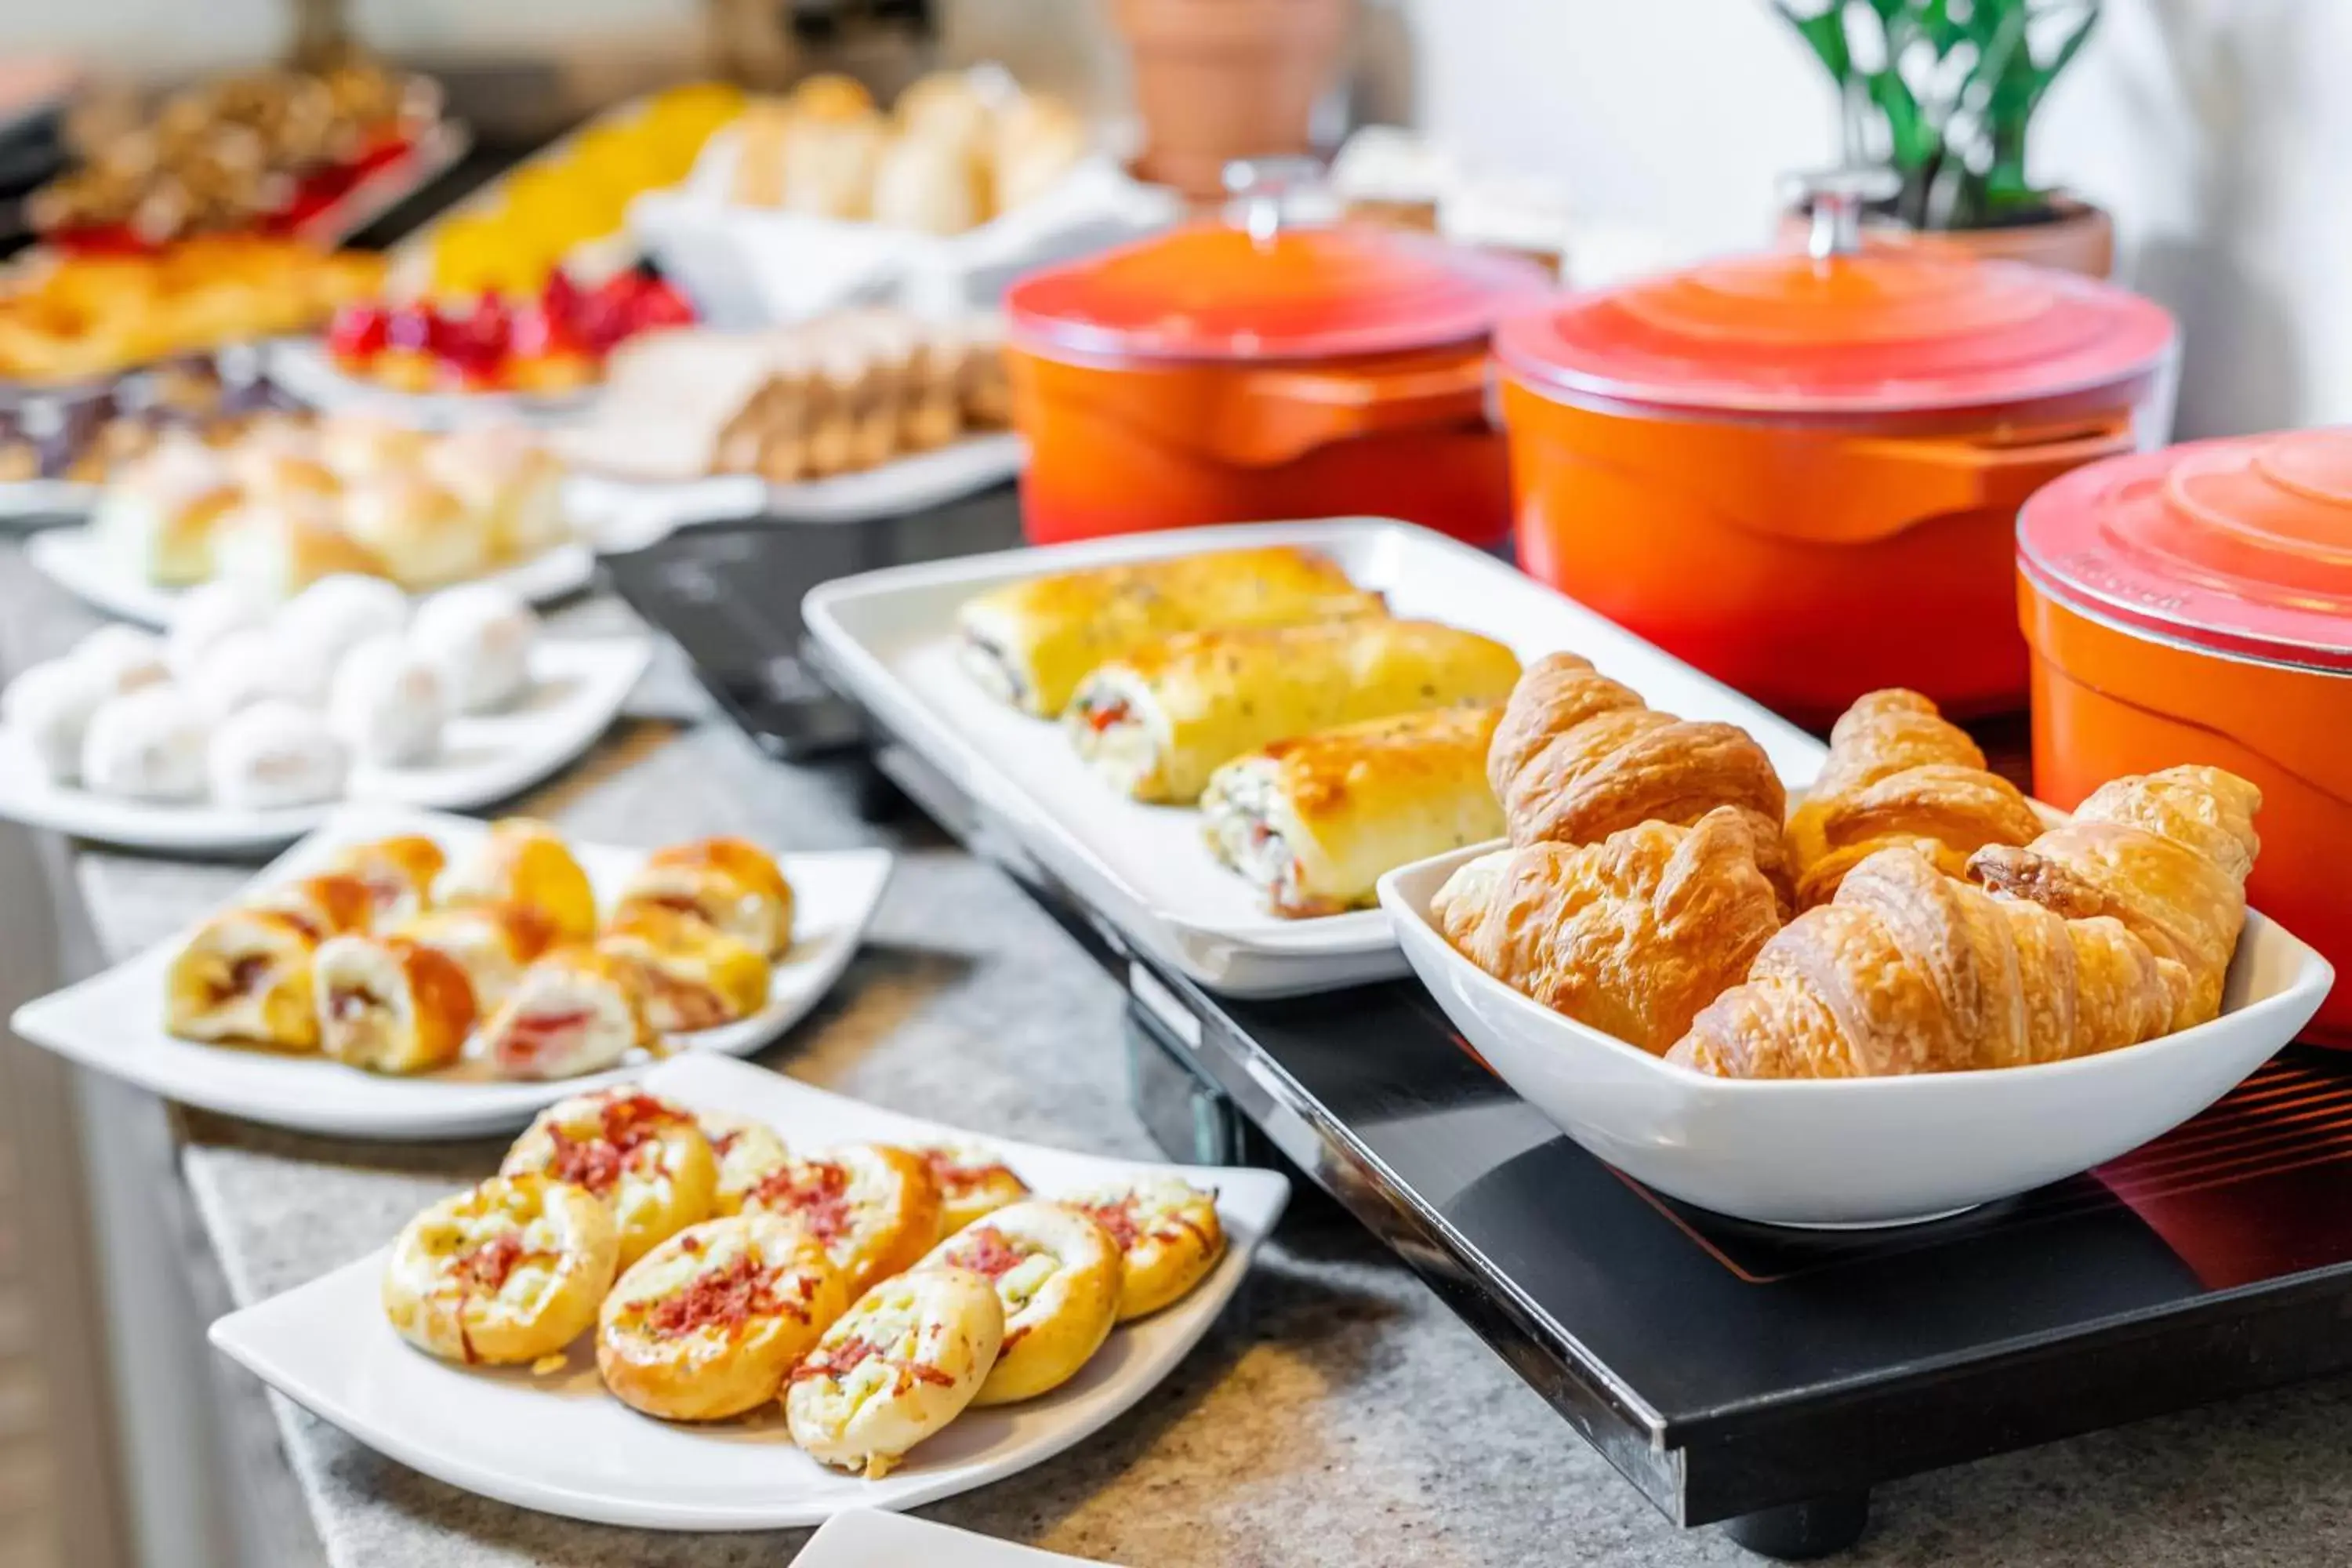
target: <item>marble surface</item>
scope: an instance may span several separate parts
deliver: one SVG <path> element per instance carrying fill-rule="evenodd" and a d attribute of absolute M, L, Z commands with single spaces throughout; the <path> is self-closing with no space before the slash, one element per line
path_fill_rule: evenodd
<path fill-rule="evenodd" d="M 943 1521 L 1131 1568 L 1562 1562 L 1647 1568 L 1753 1562 L 1717 1532 L 1669 1525 L 1420 1284 L 1344 1217 L 1303 1211 L 1286 1222 L 1250 1283 L 1203 1343 L 1162 1388 L 1094 1439 L 1021 1477 L 924 1510 Z M 822 1010 L 761 1059 L 825 1088 L 1000 1134 L 1109 1152 L 1150 1152 L 1125 1100 L 1119 992 L 1007 882 L 919 826 L 879 830 L 858 822 L 839 773 L 777 767 L 708 712 L 684 672 L 666 658 L 635 697 L 629 718 L 582 766 L 518 805 L 587 837 L 647 844 L 698 832 L 744 831 L 790 849 L 882 842 L 902 858 L 869 944 Z M 1906 1565 L 2318 1565 L 2352 1563 L 2352 1382 L 2333 1382 L 2009 1456 L 1879 1489 L 1874 1527 L 1852 1562 Z M 202 1237 L 190 1267 L 216 1275 L 239 1303 L 289 1288 L 383 1243 L 415 1207 L 493 1168 L 498 1144 L 379 1145 L 308 1139 L 191 1114 L 180 1164 Z M 325 1560 L 340 1568 L 777 1564 L 789 1560 L 802 1536 L 667 1536 L 571 1523 L 473 1498 L 384 1460 L 273 1395 L 279 1438 Z M 232 891 L 247 869 L 82 850 L 78 878 L 103 950 L 121 958 Z M 85 623 L 0 547 L 0 608 L 13 657 L 63 646 Z M 564 613 L 578 626 L 613 626 L 618 607 L 591 604 Z"/>

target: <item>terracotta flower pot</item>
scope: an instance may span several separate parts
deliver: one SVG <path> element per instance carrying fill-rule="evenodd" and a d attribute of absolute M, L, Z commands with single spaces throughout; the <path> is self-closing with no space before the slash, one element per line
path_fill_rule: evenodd
<path fill-rule="evenodd" d="M 1116 18 L 1132 53 L 1135 100 L 1147 132 L 1139 172 L 1198 198 L 1218 195 L 1223 165 L 1231 160 L 1307 153 L 1311 110 L 1336 70 L 1354 13 L 1354 0 L 1117 0 Z"/>
<path fill-rule="evenodd" d="M 2100 279 L 2111 276 L 2114 263 L 2114 233 L 2111 220 L 2103 208 L 2063 195 L 2053 201 L 2059 216 L 2044 221 L 1983 229 L 1942 231 L 1915 235 L 1895 226 L 1869 226 L 1865 235 L 1870 243 L 1916 241 L 1958 248 L 1980 258 L 2018 260 Z M 1778 237 L 1783 248 L 1800 248 L 1805 244 L 1810 221 L 1804 213 L 1793 212 L 1783 215 Z"/>

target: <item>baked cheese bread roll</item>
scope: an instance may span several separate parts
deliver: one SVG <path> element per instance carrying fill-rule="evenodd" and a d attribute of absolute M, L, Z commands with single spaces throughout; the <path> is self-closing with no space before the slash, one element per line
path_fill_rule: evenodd
<path fill-rule="evenodd" d="M 597 942 L 597 950 L 629 971 L 648 1022 L 657 1032 L 682 1033 L 711 1028 L 749 1017 L 767 1004 L 772 976 L 768 957 L 698 917 L 663 905 L 646 904 L 622 910 Z"/>
<path fill-rule="evenodd" d="M 634 971 L 617 960 L 591 947 L 566 947 L 548 952 L 528 967 L 484 1029 L 480 1053 L 499 1079 L 549 1080 L 581 1076 L 615 1067 L 633 1048 L 652 1048 L 659 1040 L 646 1016 Z"/>
<path fill-rule="evenodd" d="M 1486 749 L 1502 710 L 1491 707 L 1436 710 L 1350 725 L 1278 742 L 1222 765 L 1212 776 L 1201 798 L 1204 834 L 1215 858 L 1250 880 L 1271 912 L 1288 918 L 1314 917 L 1370 905 L 1378 878 L 1396 867 L 1503 835 L 1506 821 L 1486 776 Z"/>
<path fill-rule="evenodd" d="M 436 910 L 415 917 L 398 928 L 399 935 L 441 952 L 464 970 L 472 987 L 478 1011 L 486 1016 L 500 1008 L 510 996 L 525 970 L 553 945 L 556 932 L 547 915 L 531 906 L 510 903 L 483 903 Z"/>
<path fill-rule="evenodd" d="M 746 839 L 713 837 L 656 849 L 625 885 L 614 917 L 615 925 L 646 906 L 658 906 L 697 917 L 769 958 L 782 954 L 791 944 L 793 898 L 790 885 L 773 858 Z"/>
<path fill-rule="evenodd" d="M 996 1210 L 1028 1198 L 1031 1190 L 1018 1175 L 989 1152 L 970 1144 L 942 1144 L 919 1148 L 915 1152 L 924 1160 L 941 1193 L 940 1239 L 946 1238 Z"/>
<path fill-rule="evenodd" d="M 1117 1320 L 1123 1322 L 1154 1313 L 1181 1299 L 1207 1276 L 1224 1250 L 1225 1239 L 1214 1205 L 1214 1195 L 1174 1177 L 1151 1177 L 1076 1195 L 1065 1201 L 1099 1223 L 1122 1253 L 1122 1290 Z"/>
<path fill-rule="evenodd" d="M 773 1214 L 800 1225 L 824 1246 L 856 1298 L 879 1280 L 902 1272 L 923 1256 L 937 1237 L 940 1195 L 926 1164 L 911 1152 L 889 1145 L 848 1143 L 812 1156 L 794 1158 L 760 1182 L 742 1201 L 743 1211 Z"/>
<path fill-rule="evenodd" d="M 1520 669 L 1509 648 L 1478 635 L 1436 623 L 1368 618 L 1304 626 L 1181 634 L 1103 664 L 1081 682 L 1066 723 L 1079 752 L 1112 786 L 1141 801 L 1182 804 L 1196 800 L 1217 766 L 1277 741 L 1344 725 L 1438 708 L 1499 704 L 1508 696 Z"/>
<path fill-rule="evenodd" d="M 369 886 L 357 877 L 338 871 L 297 879 L 261 890 L 246 901 L 249 908 L 280 915 L 299 924 L 316 941 L 372 929 L 376 905 Z"/>
<path fill-rule="evenodd" d="M 597 920 L 595 898 L 587 876 L 560 835 L 546 824 L 525 818 L 507 818 L 495 823 L 480 844 L 448 870 L 438 889 L 443 904 L 521 903 L 546 914 L 561 941 L 587 942 L 594 936 Z"/>
<path fill-rule="evenodd" d="M 787 1145 L 770 1125 L 753 1120 L 718 1112 L 702 1112 L 698 1121 L 714 1152 L 718 1173 L 713 1212 L 722 1216 L 740 1213 L 753 1189 L 789 1163 Z"/>
<path fill-rule="evenodd" d="M 283 912 L 233 907 L 205 921 L 173 960 L 166 975 L 165 1029 L 175 1037 L 211 1043 L 245 1043 L 291 1052 L 313 1052 L 320 1047 L 311 971 L 319 942 L 306 923 Z"/>
<path fill-rule="evenodd" d="M 976 1397 L 999 1353 L 1005 1330 L 1003 1309 L 989 1280 L 967 1269 L 940 1267 L 883 1281 L 861 1297 L 792 1373 L 784 1401 L 790 1434 L 803 1449 L 824 1464 L 880 1479 L 911 1448 L 952 1421 Z"/>
<path fill-rule="evenodd" d="M 621 1088 L 568 1099 L 544 1110 L 513 1145 L 500 1165 L 501 1175 L 538 1173 L 583 1187 L 611 1206 L 617 1223 L 621 1268 L 626 1268 L 664 1239 L 710 1215 L 716 1181 L 716 1162 L 690 1111 L 635 1089 Z"/>
<path fill-rule="evenodd" d="M 1332 560 L 1306 551 L 1286 546 L 1206 552 L 1038 577 L 998 588 L 965 603 L 959 614 L 961 662 L 974 679 L 992 695 L 1039 717 L 1059 717 L 1082 679 L 1097 667 L 1178 633 L 1221 627 L 1277 626 L 1384 613 L 1380 595 L 1356 587 Z"/>
<path fill-rule="evenodd" d="M 947 1267 L 969 1269 L 992 1281 L 1005 1313 L 1004 1346 L 974 1403 L 986 1406 L 1015 1402 L 1045 1394 L 1075 1375 L 1108 1336 L 1117 1318 L 1123 1284 L 1120 1249 L 1097 1222 L 1075 1209 L 1047 1202 L 1029 1201 L 1002 1208 L 938 1246 L 918 1267 L 921 1269 Z"/>
<path fill-rule="evenodd" d="M 369 889 L 376 928 L 384 930 L 422 914 L 430 902 L 433 887 L 446 865 L 446 855 L 435 839 L 420 835 L 407 835 L 351 846 L 335 856 L 326 869 L 357 878 Z"/>
<path fill-rule="evenodd" d="M 368 1071 L 404 1075 L 432 1071 L 456 1063 L 475 1022 L 473 990 L 462 969 L 439 952 L 401 937 L 352 934 L 331 938 L 319 947 L 312 975 L 321 1050 L 332 1058 Z"/>
<path fill-rule="evenodd" d="M 701 1222 L 671 1237 L 628 1268 L 603 1303 L 596 1326 L 597 1367 L 608 1389 L 624 1403 L 649 1415 L 673 1420 L 718 1420 L 741 1414 L 776 1399 L 787 1376 L 849 1304 L 844 1282 L 818 1242 L 790 1222 L 764 1215 L 742 1215 Z"/>
<path fill-rule="evenodd" d="M 521 1364 L 560 1352 L 593 1324 L 618 1267 L 619 1236 L 610 1209 L 583 1188 L 535 1173 L 497 1176 L 428 1208 L 407 1224 L 393 1246 L 380 1290 L 385 1314 L 401 1336 L 430 1354 L 469 1364 Z"/>

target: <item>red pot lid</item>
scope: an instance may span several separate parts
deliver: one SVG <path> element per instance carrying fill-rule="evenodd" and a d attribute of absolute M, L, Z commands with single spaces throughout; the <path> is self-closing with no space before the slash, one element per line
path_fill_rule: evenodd
<path fill-rule="evenodd" d="M 2127 380 L 2163 364 L 2175 338 L 2172 319 L 2160 306 L 2108 284 L 2048 269 L 1975 259 L 1946 247 L 1923 244 L 1815 258 L 1801 252 L 1737 258 L 1570 299 L 1559 308 L 1507 321 L 1496 335 L 1497 354 L 1518 379 L 1566 400 L 1787 417 L 1865 416 L 1993 406 L 2063 396 Z"/>
<path fill-rule="evenodd" d="M 2352 670 L 2352 428 L 2337 427 L 2193 443 L 2099 463 L 2072 472 L 2034 493 L 2021 512 L 2019 526 L 2021 564 L 2030 579 L 2063 602 L 2102 618 L 2219 651 L 2326 669 Z"/>
<path fill-rule="evenodd" d="M 1501 315 L 1540 300 L 1554 289 L 1549 275 L 1531 262 L 1444 243 L 1428 236 L 1357 225 L 1286 227 L 1259 237 L 1222 223 L 1200 223 L 1023 278 L 1005 295 L 1010 329 L 1028 346 L 1087 355 L 1199 360 L 1310 360 L 1402 351 L 1481 339 Z"/>

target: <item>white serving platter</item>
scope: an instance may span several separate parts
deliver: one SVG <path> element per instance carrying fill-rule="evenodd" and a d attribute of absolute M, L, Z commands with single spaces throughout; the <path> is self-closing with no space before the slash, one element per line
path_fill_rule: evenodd
<path fill-rule="evenodd" d="M 531 687 L 513 707 L 499 713 L 454 720 L 446 729 L 442 754 L 431 763 L 399 768 L 360 763 L 348 780 L 345 801 L 444 810 L 474 810 L 512 798 L 588 752 L 616 718 L 651 658 L 651 643 L 639 636 L 591 639 L 543 639 L 531 650 Z M 23 736 L 0 727 L 0 816 L 82 838 L 139 849 L 191 854 L 248 853 L 282 847 L 320 827 L 341 810 L 342 802 L 256 810 L 207 804 L 163 804 L 111 798 L 49 780 Z"/>
<path fill-rule="evenodd" d="M 319 1056 L 297 1057 L 178 1040 L 162 1030 L 165 973 L 184 935 L 167 940 L 104 973 L 19 1007 L 11 1026 L 23 1037 L 86 1066 L 183 1103 L 303 1131 L 372 1139 L 438 1140 L 477 1136 L 520 1127 L 541 1108 L 567 1096 L 634 1078 L 646 1069 L 643 1060 L 600 1074 L 548 1082 L 506 1082 L 483 1079 L 467 1067 L 408 1079 L 370 1074 Z M 862 849 L 779 857 L 795 895 L 793 944 L 774 966 L 770 1003 L 759 1015 L 731 1025 L 679 1037 L 685 1055 L 747 1055 L 771 1042 L 814 1009 L 851 959 L 887 884 L 893 858 L 884 849 Z M 480 821 L 430 813 L 356 807 L 343 811 L 257 875 L 255 889 L 311 874 L 342 847 L 400 834 L 426 833 L 456 858 L 488 831 Z M 645 857 L 642 850 L 576 842 L 572 847 L 605 905 Z"/>
<path fill-rule="evenodd" d="M 1244 879 L 1218 865 L 1202 845 L 1196 810 L 1135 804 L 1106 787 L 1084 766 L 1056 725 L 1027 717 L 990 699 L 958 668 L 954 616 L 962 602 L 998 584 L 1044 574 L 1192 552 L 1293 543 L 1331 555 L 1358 584 L 1385 593 L 1395 615 L 1436 619 L 1498 638 L 1527 660 L 1560 649 L 1580 653 L 1657 707 L 1686 718 L 1732 721 L 1756 737 L 1791 791 L 1809 784 L 1825 753 L 1821 743 L 1767 710 L 1490 555 L 1412 524 L 1353 519 L 1184 530 L 889 569 L 827 583 L 807 595 L 804 616 L 832 670 L 897 733 L 1007 826 L 1023 848 L 1150 952 L 1211 989 L 1237 995 L 1292 995 L 1401 974 L 1406 967 L 1384 917 L 1375 909 L 1298 921 L 1266 914 Z"/>
<path fill-rule="evenodd" d="M 2333 968 L 2313 949 L 2258 913 L 2249 913 L 2217 1020 L 2136 1046 L 2071 1061 L 2011 1068 L 1841 1080 L 1734 1080 L 1694 1072 L 1557 1013 L 1486 973 L 1451 946 L 1428 912 L 1433 897 L 1457 867 L 1501 846 L 1497 840 L 1392 870 L 1380 881 L 1380 900 L 1417 976 L 1489 1068 L 1579 1145 L 1650 1187 L 1707 1209 L 1759 1223 L 1835 1228 L 1898 1225 L 1947 1215 L 2081 1172 L 2157 1138 L 2212 1104 L 2285 1046 L 2313 1016 L 2333 983 Z"/>
<path fill-rule="evenodd" d="M 768 1121 L 793 1148 L 863 1141 L 916 1143 L 952 1139 L 989 1149 L 1046 1197 L 1148 1172 L 1171 1172 L 1215 1191 L 1229 1249 L 1207 1279 L 1173 1308 L 1118 1329 L 1076 1379 L 1048 1395 L 1019 1405 L 969 1411 L 879 1481 L 828 1470 L 795 1448 L 773 1413 L 709 1426 L 667 1424 L 635 1414 L 603 1392 L 584 1342 L 553 1376 L 458 1367 L 429 1358 L 401 1341 L 384 1321 L 379 1300 L 383 1250 L 212 1325 L 213 1344 L 291 1399 L 381 1453 L 447 1483 L 508 1503 L 594 1522 L 675 1531 L 753 1530 L 815 1525 L 849 1508 L 902 1510 L 1016 1474 L 1080 1442 L 1149 1394 L 1192 1349 L 1237 1288 L 1288 1199 L 1287 1179 L 1270 1170 L 1148 1166 L 988 1139 L 849 1100 L 740 1063 L 697 1054 L 668 1060 L 643 1076 L 644 1088 L 688 1106 Z"/>
<path fill-rule="evenodd" d="M 50 529 L 32 535 L 25 549 L 32 563 L 65 589 L 104 614 L 154 627 L 165 626 L 181 590 L 158 585 L 126 567 L 107 550 L 93 527 L 84 524 Z M 589 545 L 575 541 L 473 580 L 500 584 L 532 605 L 547 605 L 578 594 L 593 581 L 596 564 Z"/>
<path fill-rule="evenodd" d="M 1087 1561 L 1009 1542 L 907 1515 L 855 1509 L 837 1513 L 812 1536 L 791 1568 L 904 1568 L 918 1563 L 928 1568 L 1066 1568 Z"/>
<path fill-rule="evenodd" d="M 37 479 L 0 483 L 0 522 L 14 524 L 37 524 L 87 519 L 95 510 L 102 486 L 63 479 Z"/>

